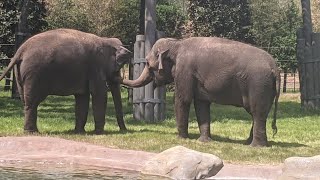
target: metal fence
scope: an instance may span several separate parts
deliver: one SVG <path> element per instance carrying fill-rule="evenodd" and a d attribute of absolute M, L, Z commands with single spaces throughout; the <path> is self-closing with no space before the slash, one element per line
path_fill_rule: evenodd
<path fill-rule="evenodd" d="M 297 64 L 297 63 L 296 59 L 282 60 L 284 59 L 280 60 L 278 58 L 277 62 L 279 67 L 290 67 L 292 68 L 288 68 L 285 72 L 282 68 L 281 73 L 281 91 L 284 92 L 299 92 L 300 90 L 300 85 L 298 72 L 296 68 Z M 286 53 L 283 51 L 286 51 L 290 53 L 294 50 L 295 52 L 295 48 L 289 47 L 291 48 L 285 47 L 270 47 L 266 48 L 262 48 L 271 53 L 274 53 L 275 49 L 278 49 L 278 52 L 282 53 Z M 11 86 L 12 79 L 11 79 L 10 75 L 6 77 L 5 83 L 0 83 L 0 90 L 10 90 Z M 0 55 L 0 74 L 1 74 L 4 68 L 9 64 L 10 60 L 10 58 L 2 57 Z M 0 46 L 9 46 L 13 48 L 14 48 L 14 44 L 0 44 Z M 168 87 L 167 88 L 168 91 L 172 91 L 173 88 L 171 87 L 172 85 Z M 286 50 L 284 49 L 290 49 L 290 51 Z"/>
<path fill-rule="evenodd" d="M 6 57 L 3 52 L 0 52 L 0 74 L 2 74 L 3 70 L 7 67 L 10 61 L 10 58 Z M 12 82 L 11 75 L 11 73 L 10 73 L 5 77 L 4 81 L 5 81 L 4 83 L 0 83 L 0 90 L 10 90 Z M 14 48 L 14 44 L 0 44 L 0 48 L 1 47 L 5 46 Z"/>
<path fill-rule="evenodd" d="M 259 48 L 263 49 L 271 54 L 276 60 L 278 66 L 281 70 L 281 91 L 285 93 L 288 92 L 298 92 L 300 91 L 300 87 L 299 76 L 297 69 L 298 69 L 298 62 L 296 56 L 296 47 L 290 47 L 284 46 L 282 47 L 261 47 Z"/>

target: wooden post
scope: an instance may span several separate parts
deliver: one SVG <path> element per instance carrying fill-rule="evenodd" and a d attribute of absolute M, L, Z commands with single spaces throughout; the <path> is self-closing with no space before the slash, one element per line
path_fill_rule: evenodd
<path fill-rule="evenodd" d="M 145 1 L 145 55 L 147 55 L 150 51 L 152 47 L 155 42 L 156 28 L 156 9 L 155 11 L 156 5 L 156 0 L 149 0 Z M 146 100 L 145 108 L 145 120 L 150 122 L 154 122 L 154 101 L 153 103 L 154 97 L 154 93 L 153 82 L 152 82 L 147 85 L 146 84 L 145 93 L 145 102 Z"/>
<path fill-rule="evenodd" d="M 138 88 L 134 88 L 133 95 L 133 99 L 134 119 L 147 121 L 148 122 L 153 122 L 163 120 L 165 119 L 165 86 L 154 88 L 153 81 L 144 87 Z M 151 50 L 157 38 L 164 37 L 164 33 L 156 31 L 156 17 L 155 10 L 156 0 L 141 0 L 142 3 L 144 3 L 144 6 L 141 4 L 141 8 L 145 7 L 144 19 L 143 24 L 141 20 L 140 23 L 140 27 L 143 25 L 145 26 L 143 30 L 140 28 L 139 32 L 144 32 L 146 36 L 138 35 L 135 45 L 134 56 L 134 75 L 133 79 L 137 79 L 142 72 L 145 66 L 145 57 Z"/>
<path fill-rule="evenodd" d="M 299 75 L 300 81 L 301 101 L 301 105 L 303 108 L 314 109 L 319 109 L 320 107 L 320 50 L 319 52 L 320 46 L 320 33 L 312 33 L 312 26 L 311 15 L 310 0 L 301 0 L 302 6 L 303 23 L 303 27 L 297 31 L 297 59 L 299 63 Z"/>
<path fill-rule="evenodd" d="M 303 107 L 306 102 L 306 94 L 305 77 L 304 75 L 305 71 L 305 64 L 303 63 L 304 59 L 304 53 L 305 41 L 304 37 L 303 28 L 299 28 L 297 31 L 296 36 L 297 34 L 297 43 L 296 47 L 297 51 L 296 50 L 297 56 L 299 77 L 300 88 L 301 100 L 301 106 Z"/>
<path fill-rule="evenodd" d="M 140 60 L 144 58 L 144 35 L 137 35 L 136 37 L 136 41 L 134 45 L 134 59 L 133 63 L 134 63 L 133 67 L 134 67 L 133 75 L 133 79 L 137 79 L 140 75 L 143 69 L 144 65 L 144 63 Z M 140 120 L 144 119 L 144 106 L 141 100 L 144 99 L 144 87 L 140 87 L 142 88 L 134 88 L 133 91 L 133 115 L 134 119 L 139 120 Z M 140 95 L 143 94 L 143 96 Z"/>
<path fill-rule="evenodd" d="M 320 33 L 312 33 L 312 54 L 311 58 L 313 62 L 310 66 L 311 71 L 310 74 L 312 77 L 312 84 L 313 93 L 312 91 L 313 96 L 311 99 L 313 107 L 311 108 L 320 108 L 320 50 Z"/>
<path fill-rule="evenodd" d="M 165 119 L 165 108 L 166 90 L 166 86 L 160 86 L 162 87 L 157 87 L 154 91 L 154 98 L 157 102 L 155 103 L 154 110 L 154 119 L 156 122 L 161 121 Z M 156 38 L 157 40 L 161 38 L 165 37 L 165 33 L 160 31 L 156 31 Z"/>
<path fill-rule="evenodd" d="M 315 108 L 315 105 L 312 99 L 314 96 L 313 74 L 313 70 L 312 55 L 312 40 L 311 38 L 312 30 L 311 15 L 310 0 L 301 0 L 302 4 L 303 25 L 303 30 L 305 42 L 304 54 L 304 58 L 303 62 L 305 67 L 305 76 L 306 96 L 306 100 L 304 106 L 306 108 Z"/>
<path fill-rule="evenodd" d="M 306 46 L 311 46 L 311 42 L 312 26 L 311 13 L 310 0 L 301 0 L 302 7 L 303 25 L 303 34 L 304 32 L 305 42 Z"/>

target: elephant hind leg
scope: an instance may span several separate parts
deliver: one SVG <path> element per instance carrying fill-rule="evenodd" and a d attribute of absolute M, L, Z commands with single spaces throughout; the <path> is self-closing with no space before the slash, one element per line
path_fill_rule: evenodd
<path fill-rule="evenodd" d="M 249 142 L 251 140 L 250 138 L 252 137 L 252 142 L 249 144 L 252 146 L 268 146 L 266 130 L 266 123 L 268 115 L 269 112 L 271 108 L 272 102 L 266 98 L 262 98 L 262 97 L 252 103 L 251 109 L 252 119 L 253 117 L 253 122 L 249 138 Z"/>
<path fill-rule="evenodd" d="M 27 132 L 38 132 L 37 123 L 37 110 L 38 106 L 43 99 L 41 98 L 42 99 L 38 98 L 41 96 L 35 97 L 34 95 L 24 94 L 24 108 L 25 118 L 24 131 Z"/>
<path fill-rule="evenodd" d="M 78 134 L 85 133 L 85 128 L 84 128 L 87 121 L 87 120 L 89 105 L 90 94 L 88 93 L 84 94 L 80 94 L 75 95 L 75 102 L 76 100 L 75 107 L 75 114 L 76 120 L 75 129 L 75 133 L 80 133 Z"/>
<path fill-rule="evenodd" d="M 24 98 L 24 105 L 25 121 L 24 128 L 25 132 L 38 132 L 37 123 L 37 109 L 40 103 L 47 97 L 47 93 L 46 92 L 43 88 L 44 88 L 44 84 L 35 76 L 26 76 L 23 84 L 23 88 L 21 88 L 21 90 L 23 89 L 23 93 L 22 97 Z"/>

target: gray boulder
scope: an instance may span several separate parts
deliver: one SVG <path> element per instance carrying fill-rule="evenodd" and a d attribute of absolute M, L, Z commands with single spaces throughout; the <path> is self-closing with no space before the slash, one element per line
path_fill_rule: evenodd
<path fill-rule="evenodd" d="M 141 172 L 142 174 L 157 175 L 171 178 L 176 179 L 201 179 L 213 176 L 217 174 L 221 170 L 223 166 L 223 162 L 220 158 L 216 156 L 211 154 L 198 152 L 193 150 L 191 150 L 182 146 L 177 146 L 166 150 L 147 161 Z"/>
<path fill-rule="evenodd" d="M 286 159 L 284 163 L 283 172 L 281 176 L 278 178 L 281 180 L 294 180 L 319 180 L 320 178 L 320 155 L 312 157 L 291 157 Z"/>

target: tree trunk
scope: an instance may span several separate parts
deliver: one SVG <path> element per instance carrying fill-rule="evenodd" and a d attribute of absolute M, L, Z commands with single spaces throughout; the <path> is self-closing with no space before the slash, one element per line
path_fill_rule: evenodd
<path fill-rule="evenodd" d="M 15 36 L 15 48 L 16 52 L 17 50 L 20 46 L 30 35 L 28 32 L 27 27 L 27 20 L 29 13 L 29 5 L 30 0 L 20 0 L 19 5 L 21 12 L 19 21 Z M 20 97 L 19 93 L 17 89 L 17 83 L 16 85 L 14 70 L 13 72 L 12 91 L 12 93 L 11 98 L 15 99 L 19 99 Z"/>

